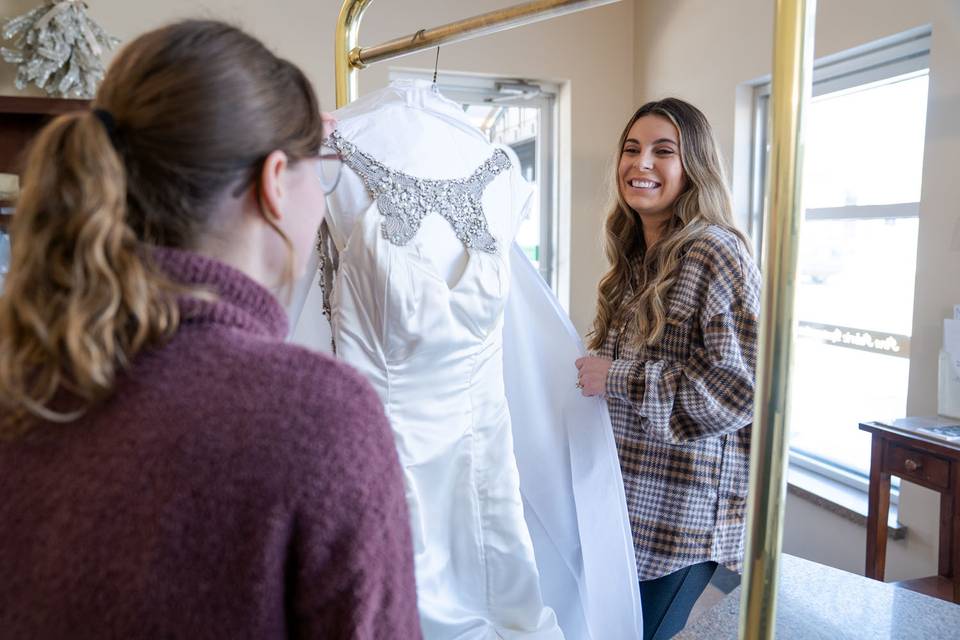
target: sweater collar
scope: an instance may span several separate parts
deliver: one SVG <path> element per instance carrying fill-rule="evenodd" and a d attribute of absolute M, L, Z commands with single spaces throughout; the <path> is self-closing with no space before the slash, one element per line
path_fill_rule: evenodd
<path fill-rule="evenodd" d="M 208 323 L 228 326 L 252 333 L 279 339 L 285 338 L 288 330 L 288 321 L 284 309 L 269 291 L 242 272 L 224 263 L 196 253 L 165 247 L 155 247 L 151 253 L 159 267 L 175 282 L 189 286 L 196 286 L 210 290 L 217 295 L 212 301 L 184 295 L 179 301 L 183 324 L 203 324 Z"/>

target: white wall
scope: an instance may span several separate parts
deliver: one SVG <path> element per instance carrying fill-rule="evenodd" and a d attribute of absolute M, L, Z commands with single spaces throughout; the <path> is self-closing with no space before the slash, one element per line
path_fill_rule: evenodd
<path fill-rule="evenodd" d="M 560 255 L 569 262 L 560 269 L 570 273 L 568 296 L 572 317 L 581 332 L 590 327 L 595 303 L 595 288 L 604 267 L 598 240 L 603 217 L 605 168 L 633 103 L 634 89 L 633 31 L 634 23 L 634 0 L 626 1 L 444 48 L 440 52 L 440 70 L 554 81 L 561 84 L 560 190 L 561 222 Z M 279 0 L 270 3 L 248 0 L 96 0 L 89 11 L 108 31 L 126 40 L 175 18 L 201 16 L 237 22 L 305 69 L 318 90 L 322 104 L 328 109 L 334 106 L 333 62 L 332 58 L 334 27 L 340 3 L 335 0 Z M 369 45 L 517 3 L 518 0 L 449 0 L 429 3 L 416 0 L 378 0 L 368 10 L 361 29 L 361 44 Z M 431 51 L 373 66 L 360 74 L 361 93 L 385 84 L 389 66 L 433 68 L 435 52 Z M 17 15 L 38 4 L 39 0 L 0 0 L 0 18 Z M 0 94 L 13 94 L 13 66 L 0 63 Z"/>
<path fill-rule="evenodd" d="M 955 179 L 960 153 L 960 4 L 954 0 L 819 0 L 814 54 L 818 57 L 841 51 L 926 24 L 933 25 L 933 42 L 920 219 L 911 365 L 907 412 L 916 416 L 936 412 L 936 370 L 942 320 L 960 299 L 960 180 Z M 735 123 L 738 115 L 737 87 L 771 72 L 773 4 L 772 0 L 638 0 L 636 17 L 637 103 L 672 94 L 701 106 L 715 128 L 727 158 L 739 168 L 744 162 Z M 785 551 L 858 572 L 863 572 L 865 529 L 791 495 L 787 502 Z M 891 544 L 888 559 L 888 580 L 935 574 L 939 502 L 934 493 L 904 483 L 900 518 L 909 528 L 908 540 Z M 738 198 L 737 206 L 742 218 L 744 201 Z"/>

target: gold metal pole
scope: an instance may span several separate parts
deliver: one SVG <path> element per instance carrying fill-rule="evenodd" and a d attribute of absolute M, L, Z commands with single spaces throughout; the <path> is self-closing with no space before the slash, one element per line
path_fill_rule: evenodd
<path fill-rule="evenodd" d="M 351 50 L 350 59 L 353 64 L 360 67 L 410 54 L 441 45 L 454 43 L 583 10 L 613 3 L 620 0 L 537 0 L 505 8 L 438 27 L 428 29 L 375 46 Z"/>
<path fill-rule="evenodd" d="M 801 191 L 803 115 L 811 93 L 815 0 L 776 0 L 771 108 L 771 141 L 765 201 L 763 284 L 755 408 L 755 425 L 752 438 L 745 566 L 738 637 L 742 640 L 772 639 L 774 635 L 785 495 L 788 442 L 789 379 L 795 324 L 794 309 L 799 231 L 803 213 Z"/>
<path fill-rule="evenodd" d="M 440 45 L 454 43 L 571 13 L 620 1 L 616 0 L 539 0 L 491 12 L 431 29 L 424 29 L 413 34 L 372 47 L 361 49 L 358 45 L 359 26 L 364 13 L 373 0 L 344 0 L 338 19 L 335 36 L 335 66 L 336 104 L 339 108 L 355 100 L 358 94 L 357 70 L 374 63 L 397 58 Z"/>
<path fill-rule="evenodd" d="M 342 107 L 356 99 L 358 92 L 357 70 L 350 62 L 350 51 L 357 47 L 360 23 L 364 13 L 373 0 L 344 0 L 339 15 L 335 35 L 335 88 L 336 104 L 337 108 Z"/>

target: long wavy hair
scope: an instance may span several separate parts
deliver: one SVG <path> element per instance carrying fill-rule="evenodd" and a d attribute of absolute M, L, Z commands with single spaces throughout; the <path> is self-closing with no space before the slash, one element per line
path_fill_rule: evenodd
<path fill-rule="evenodd" d="M 589 347 L 594 350 L 600 349 L 614 329 L 622 330 L 626 343 L 636 348 L 655 343 L 662 335 L 666 320 L 666 297 L 677 279 L 681 261 L 687 247 L 712 225 L 720 226 L 737 235 L 749 250 L 748 240 L 735 226 L 732 213 L 732 200 L 726 183 L 718 146 L 706 117 L 694 106 L 676 97 L 645 103 L 627 122 L 621 134 L 612 173 L 612 203 L 604 225 L 604 249 L 610 268 L 600 281 L 596 317 L 589 338 Z M 651 115 L 661 116 L 673 123 L 679 133 L 680 157 L 687 185 L 674 203 L 672 216 L 667 222 L 662 235 L 653 247 L 646 247 L 640 217 L 625 201 L 619 187 L 619 163 L 629 131 L 638 119 Z"/>
<path fill-rule="evenodd" d="M 99 111 L 63 115 L 46 126 L 31 145 L 25 164 L 23 187 L 11 225 L 12 251 L 10 269 L 0 301 L 0 436 L 13 436 L 39 420 L 70 421 L 110 394 L 118 375 L 142 349 L 158 345 L 174 333 L 179 323 L 177 297 L 186 291 L 168 280 L 151 260 L 150 245 L 194 249 L 204 235 L 234 221 L 218 219 L 219 205 L 227 198 L 243 196 L 251 186 L 258 190 L 261 165 L 273 150 L 283 150 L 292 162 L 317 155 L 323 135 L 317 97 L 299 68 L 275 56 L 261 42 L 232 26 L 213 21 L 184 21 L 147 33 L 126 46 L 111 65 L 92 106 Z M 266 211 L 267 222 L 290 244 Z"/>

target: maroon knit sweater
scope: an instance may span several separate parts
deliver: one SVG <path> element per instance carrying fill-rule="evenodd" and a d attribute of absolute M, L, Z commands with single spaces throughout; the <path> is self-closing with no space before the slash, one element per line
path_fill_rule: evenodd
<path fill-rule="evenodd" d="M 401 474 L 388 422 L 373 390 L 354 370 L 331 359 L 282 342 L 288 326 L 284 312 L 269 292 L 235 269 L 195 254 L 165 249 L 157 252 L 159 263 L 178 281 L 212 286 L 221 295 L 216 303 L 191 300 L 181 305 L 185 317 L 174 339 L 161 348 L 139 355 L 110 398 L 77 423 L 40 425 L 19 442 L 0 442 L 0 638 L 365 638 L 420 638 L 409 524 Z"/>

